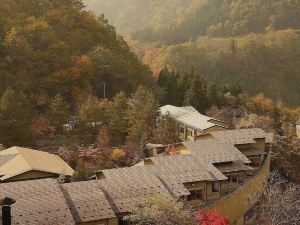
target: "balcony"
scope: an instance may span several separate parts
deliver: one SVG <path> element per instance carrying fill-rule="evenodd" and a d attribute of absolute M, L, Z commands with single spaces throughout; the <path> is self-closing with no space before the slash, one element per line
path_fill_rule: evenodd
<path fill-rule="evenodd" d="M 244 216 L 248 211 L 252 209 L 254 205 L 260 198 L 268 179 L 269 174 L 270 170 L 270 154 L 266 159 L 263 165 L 259 171 L 253 176 L 247 178 L 244 183 L 237 187 L 232 189 L 232 193 L 221 193 L 222 197 L 218 200 L 212 202 L 202 209 L 207 210 L 212 210 L 219 209 L 222 215 L 227 218 L 231 221 L 231 225 L 239 225 L 243 224 L 244 220 Z"/>

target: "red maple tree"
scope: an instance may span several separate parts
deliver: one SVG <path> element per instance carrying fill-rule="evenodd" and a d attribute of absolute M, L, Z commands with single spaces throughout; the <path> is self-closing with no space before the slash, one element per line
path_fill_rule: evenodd
<path fill-rule="evenodd" d="M 198 222 L 199 220 L 199 225 L 227 225 L 231 222 L 230 221 L 221 215 L 220 210 L 219 210 L 204 212 L 200 210 L 197 210 L 194 215 L 195 219 L 196 218 Z"/>

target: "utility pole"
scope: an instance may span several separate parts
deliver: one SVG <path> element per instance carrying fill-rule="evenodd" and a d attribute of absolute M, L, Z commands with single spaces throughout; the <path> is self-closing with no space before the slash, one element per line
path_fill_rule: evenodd
<path fill-rule="evenodd" d="M 106 99 L 106 82 L 103 82 L 104 90 L 104 99 Z"/>

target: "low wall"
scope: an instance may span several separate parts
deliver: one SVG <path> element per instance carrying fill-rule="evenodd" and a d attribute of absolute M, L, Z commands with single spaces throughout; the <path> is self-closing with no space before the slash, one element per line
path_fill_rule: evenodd
<path fill-rule="evenodd" d="M 212 210 L 219 209 L 222 215 L 230 220 L 230 225 L 238 225 L 242 224 L 243 220 L 244 214 L 253 208 L 254 204 L 258 201 L 264 189 L 267 182 L 270 170 L 270 154 L 266 160 L 260 171 L 250 180 L 241 187 L 235 191 L 231 194 L 217 201 L 205 208 L 205 210 Z"/>

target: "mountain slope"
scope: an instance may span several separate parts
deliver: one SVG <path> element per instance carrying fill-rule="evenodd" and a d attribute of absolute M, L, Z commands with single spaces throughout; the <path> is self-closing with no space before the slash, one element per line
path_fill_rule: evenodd
<path fill-rule="evenodd" d="M 88 9 L 94 11 L 98 15 L 104 14 L 106 18 L 108 18 L 109 22 L 116 27 L 118 32 L 128 36 L 148 26 L 159 26 L 162 24 L 166 24 L 171 21 L 176 19 L 181 14 L 185 11 L 187 6 L 194 0 L 163 0 L 165 1 L 157 0 L 83 0 Z"/>
<path fill-rule="evenodd" d="M 102 97 L 103 93 L 103 82 L 107 82 L 107 97 L 114 96 L 116 92 L 123 90 L 129 93 L 133 92 L 139 84 L 151 85 L 153 81 L 150 70 L 138 60 L 136 56 L 132 53 L 124 40 L 116 34 L 115 29 L 103 18 L 98 18 L 84 9 L 81 0 L 68 0 L 64 1 L 56 0 L 49 1 L 23 0 L 0 0 L 0 96 L 8 87 L 22 92 L 34 99 L 37 104 L 45 105 L 49 99 L 59 93 L 70 103 L 77 103 L 90 94 Z"/>
<path fill-rule="evenodd" d="M 268 96 L 292 106 L 300 106 L 300 66 L 298 62 L 300 54 L 298 50 L 300 41 L 299 33 L 300 25 L 300 0 L 294 0 L 285 1 L 279 0 L 196 0 L 168 1 L 156 0 L 152 1 L 156 6 L 149 11 L 150 1 L 144 0 L 135 1 L 131 0 L 99 0 L 98 7 L 111 5 L 107 8 L 108 16 L 113 19 L 118 18 L 126 21 L 127 18 L 133 18 L 143 12 L 143 7 L 147 8 L 145 16 L 138 16 L 131 24 L 137 25 L 130 28 L 131 37 L 134 41 L 130 42 L 134 49 L 144 61 L 156 74 L 166 66 L 171 70 L 189 71 L 194 70 L 208 79 L 220 82 L 239 82 L 250 95 L 263 92 Z M 114 13 L 110 13 L 110 7 L 117 9 Z M 121 29 L 125 29 L 125 25 L 119 24 Z M 127 7 L 131 9 L 130 13 L 126 9 Z M 126 6 L 122 8 L 121 2 Z M 155 18 L 164 18 L 163 20 Z"/>

